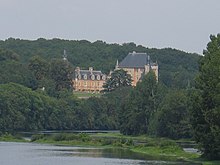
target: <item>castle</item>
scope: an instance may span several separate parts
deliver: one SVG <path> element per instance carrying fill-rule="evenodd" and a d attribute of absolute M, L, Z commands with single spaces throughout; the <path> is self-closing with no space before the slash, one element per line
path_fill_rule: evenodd
<path fill-rule="evenodd" d="M 158 81 L 158 64 L 156 63 L 151 62 L 150 57 L 150 56 L 145 53 L 140 53 L 132 52 L 127 55 L 120 63 L 116 62 L 115 70 L 122 69 L 126 71 L 127 71 L 127 73 L 131 75 L 132 81 L 132 86 L 136 86 L 137 82 L 141 80 L 144 75 L 145 75 L 151 70 L 155 73 L 157 81 Z M 103 86 L 106 81 L 108 76 L 100 71 L 93 70 L 92 66 L 91 68 L 90 66 L 88 70 L 81 70 L 78 66 L 75 70 L 75 72 L 73 80 L 73 87 L 75 91 L 76 91 L 99 92 L 103 90 Z"/>
<path fill-rule="evenodd" d="M 115 67 L 115 70 L 122 69 L 126 71 L 127 71 L 127 73 L 131 75 L 132 81 L 132 86 L 136 86 L 137 82 L 141 80 L 141 78 L 145 75 L 151 70 L 155 73 L 157 81 L 158 81 L 158 64 L 156 63 L 151 62 L 150 57 L 150 56 L 145 53 L 141 53 L 131 52 L 133 53 L 129 53 L 118 65 L 118 60 Z"/>

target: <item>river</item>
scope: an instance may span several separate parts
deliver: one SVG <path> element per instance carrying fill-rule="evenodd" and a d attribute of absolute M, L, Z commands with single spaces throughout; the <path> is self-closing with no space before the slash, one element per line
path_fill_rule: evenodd
<path fill-rule="evenodd" d="M 3 142 L 0 142 L 0 165 L 154 165 L 171 164 L 175 165 L 184 164 L 191 164 L 184 162 L 173 162 L 154 160 L 152 158 L 126 150 L 120 149 L 109 149 L 97 148 L 79 147 L 75 147 L 59 146 L 42 144 L 32 143 Z"/>

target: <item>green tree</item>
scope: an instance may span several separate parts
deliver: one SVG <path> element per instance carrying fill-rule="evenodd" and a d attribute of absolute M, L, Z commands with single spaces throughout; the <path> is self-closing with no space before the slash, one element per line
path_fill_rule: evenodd
<path fill-rule="evenodd" d="M 56 90 L 59 91 L 63 89 L 72 89 L 72 75 L 71 77 L 72 69 L 70 63 L 67 61 L 57 59 L 53 59 L 51 62 L 51 70 L 50 68 L 51 74 L 51 78 L 55 81 L 56 85 Z"/>
<path fill-rule="evenodd" d="M 37 83 L 35 78 L 31 72 L 29 71 L 27 67 L 19 62 L 15 61 L 2 61 L 4 62 L 0 62 L 1 67 L 0 68 L 0 84 L 5 83 L 13 82 L 21 84 L 31 88 L 35 88 Z"/>
<path fill-rule="evenodd" d="M 197 91 L 194 92 L 192 98 L 193 105 L 192 114 L 193 117 L 192 122 L 194 133 L 195 138 L 200 145 L 201 145 L 201 149 L 204 155 L 205 156 L 211 159 L 220 159 L 220 66 L 220 33 L 216 36 L 210 35 L 211 40 L 207 46 L 207 50 L 204 51 L 204 55 L 200 62 L 199 74 L 196 80 L 196 87 Z"/>
<path fill-rule="evenodd" d="M 112 129 L 119 129 L 119 121 L 121 120 L 120 118 L 124 112 L 123 112 L 122 108 L 129 97 L 130 94 L 133 89 L 133 87 L 131 86 L 126 86 L 128 87 L 124 87 L 118 88 L 111 92 L 107 92 L 103 97 L 103 99 L 106 99 L 107 109 L 107 111 L 108 119 L 111 120 L 111 123 L 114 124 L 114 128 L 113 126 Z"/>
<path fill-rule="evenodd" d="M 150 72 L 143 78 L 142 82 L 139 82 L 134 90 L 131 92 L 130 96 L 125 103 L 122 110 L 123 112 L 121 117 L 120 118 L 120 131 L 124 134 L 132 134 L 134 135 L 147 133 L 149 128 L 149 122 L 156 109 L 155 104 L 156 104 L 157 84 L 156 77 L 154 73 Z"/>
<path fill-rule="evenodd" d="M 12 83 L 6 84 L 0 84 L 0 130 L 4 132 L 9 131 L 16 131 L 20 130 L 25 131 L 37 130 L 48 129 L 76 129 L 77 125 L 75 120 L 76 114 L 75 116 L 75 111 L 78 103 L 76 99 L 72 97 L 62 99 L 58 99 L 46 96 L 37 91 L 32 91 L 31 89 L 18 84 Z"/>
<path fill-rule="evenodd" d="M 186 91 L 182 90 L 171 90 L 164 98 L 157 111 L 156 116 L 154 120 L 156 120 L 156 135 L 162 137 L 166 137 L 175 139 L 182 138 L 187 138 L 191 137 L 191 132 L 190 119 L 188 110 L 187 95 Z"/>
<path fill-rule="evenodd" d="M 34 74 L 36 79 L 39 80 L 41 80 L 46 77 L 49 76 L 49 63 L 45 60 L 38 56 L 35 56 L 31 58 L 29 62 L 28 67 Z"/>
<path fill-rule="evenodd" d="M 108 79 L 107 80 L 105 84 L 103 85 L 104 89 L 104 91 L 108 91 L 106 92 L 112 91 L 118 88 L 122 87 L 131 86 L 132 81 L 131 76 L 130 74 L 129 74 L 125 71 L 121 69 L 120 70 L 116 70 L 112 73 L 110 78 Z"/>
<path fill-rule="evenodd" d="M 19 55 L 18 55 L 12 51 L 8 50 L 0 49 L 0 61 L 10 60 L 19 61 Z"/>

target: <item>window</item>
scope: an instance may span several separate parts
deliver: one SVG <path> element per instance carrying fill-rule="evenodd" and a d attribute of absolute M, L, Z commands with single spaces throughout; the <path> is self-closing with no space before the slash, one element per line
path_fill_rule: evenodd
<path fill-rule="evenodd" d="M 106 80 L 106 76 L 104 74 L 102 77 L 102 80 Z"/>
<path fill-rule="evenodd" d="M 95 76 L 93 75 L 91 75 L 91 79 L 94 80 L 95 78 Z"/>

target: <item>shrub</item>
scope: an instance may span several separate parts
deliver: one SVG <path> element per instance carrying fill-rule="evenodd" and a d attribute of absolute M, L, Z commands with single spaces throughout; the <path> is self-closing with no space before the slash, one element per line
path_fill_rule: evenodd
<path fill-rule="evenodd" d="M 45 135 L 43 134 L 35 134 L 37 135 L 32 135 L 31 138 L 31 142 L 36 141 L 42 139 L 46 138 L 45 137 Z"/>

